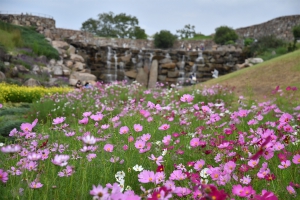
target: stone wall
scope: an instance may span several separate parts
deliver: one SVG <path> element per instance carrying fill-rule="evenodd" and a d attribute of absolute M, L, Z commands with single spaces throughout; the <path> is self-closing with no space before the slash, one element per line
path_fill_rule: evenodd
<path fill-rule="evenodd" d="M 46 17 L 36 16 L 28 14 L 0 14 L 0 20 L 4 21 L 4 22 L 13 24 L 17 25 L 28 26 L 36 26 L 38 31 L 42 31 L 46 29 L 52 30 L 55 29 L 55 20 L 51 18 Z"/>
<path fill-rule="evenodd" d="M 293 38 L 292 28 L 297 25 L 300 25 L 300 15 L 293 15 L 291 16 L 287 16 L 279 17 L 261 24 L 254 25 L 242 28 L 239 28 L 235 30 L 240 37 L 243 38 L 253 38 L 257 39 L 264 36 L 270 35 L 274 35 L 278 38 L 282 39 L 286 41 L 293 41 L 294 37 Z"/>

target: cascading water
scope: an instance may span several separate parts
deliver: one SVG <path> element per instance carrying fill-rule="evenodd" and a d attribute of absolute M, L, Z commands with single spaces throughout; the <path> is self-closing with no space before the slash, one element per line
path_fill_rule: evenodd
<path fill-rule="evenodd" d="M 204 64 L 204 60 L 202 55 L 202 51 L 199 51 L 198 56 L 196 60 L 196 62 L 202 62 L 200 63 Z"/>
<path fill-rule="evenodd" d="M 178 73 L 177 84 L 181 85 L 182 86 L 184 85 L 185 81 L 185 68 L 184 70 L 185 64 L 185 55 L 183 55 L 182 58 L 182 60 L 179 65 L 179 69 Z"/>

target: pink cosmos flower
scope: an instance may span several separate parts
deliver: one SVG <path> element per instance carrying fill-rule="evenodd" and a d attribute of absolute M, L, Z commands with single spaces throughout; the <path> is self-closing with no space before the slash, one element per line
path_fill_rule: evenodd
<path fill-rule="evenodd" d="M 87 136 L 83 136 L 82 139 L 82 140 L 85 144 L 92 145 L 96 143 L 96 138 L 95 137 L 90 135 L 85 135 Z"/>
<path fill-rule="evenodd" d="M 174 170 L 170 175 L 169 179 L 172 180 L 183 180 L 187 178 L 187 175 L 180 170 Z"/>
<path fill-rule="evenodd" d="M 104 116 L 100 113 L 99 113 L 95 115 L 91 115 L 90 118 L 97 122 L 102 120 Z"/>
<path fill-rule="evenodd" d="M 34 181 L 30 183 L 29 187 L 35 189 L 36 189 L 40 188 L 44 185 L 39 182 Z"/>
<path fill-rule="evenodd" d="M 3 106 L 2 103 L 1 105 L 0 103 L 0 110 Z"/>
<path fill-rule="evenodd" d="M 281 161 L 281 165 L 278 165 L 279 168 L 282 169 L 288 168 L 291 164 L 291 161 L 289 160 L 284 160 L 286 161 Z"/>
<path fill-rule="evenodd" d="M 297 154 L 293 156 L 292 162 L 295 164 L 300 164 L 300 154 Z"/>
<path fill-rule="evenodd" d="M 22 173 L 20 170 L 12 166 L 10 171 L 9 169 L 8 172 L 12 175 L 21 175 Z M 0 176 L 1 178 L 1 174 Z"/>
<path fill-rule="evenodd" d="M 294 188 L 291 186 L 289 185 L 285 188 L 288 190 L 289 194 L 294 195 L 296 194 L 296 192 Z"/>
<path fill-rule="evenodd" d="M 160 130 L 167 130 L 171 127 L 170 126 L 169 124 L 164 124 L 160 126 L 159 129 Z"/>
<path fill-rule="evenodd" d="M 53 118 L 53 123 L 51 124 L 55 125 L 60 124 L 64 122 L 66 118 L 64 117 L 58 117 L 54 119 Z"/>
<path fill-rule="evenodd" d="M 134 130 L 137 132 L 141 132 L 143 130 L 143 126 L 139 124 L 134 124 Z"/>
<path fill-rule="evenodd" d="M 194 165 L 194 169 L 197 171 L 200 171 L 205 164 L 205 161 L 201 159 L 202 160 L 197 161 Z"/>
<path fill-rule="evenodd" d="M 21 127 L 21 130 L 25 133 L 31 132 L 33 127 L 32 128 L 32 124 L 28 123 L 22 123 L 20 129 Z"/>
<path fill-rule="evenodd" d="M 41 157 L 41 154 L 33 152 L 31 153 L 26 157 L 30 160 L 35 161 L 36 161 L 40 159 L 41 159 L 42 155 Z"/>
<path fill-rule="evenodd" d="M 173 192 L 180 197 L 186 196 L 190 194 L 191 192 L 192 191 L 188 188 L 184 187 L 176 187 L 174 191 Z"/>
<path fill-rule="evenodd" d="M 247 185 L 251 182 L 251 178 L 248 174 L 248 176 L 245 176 L 241 179 L 240 180 L 241 183 Z"/>
<path fill-rule="evenodd" d="M 108 192 L 108 188 L 105 187 L 104 189 L 101 185 L 98 185 L 97 187 L 94 185 L 93 184 L 93 188 L 90 192 L 90 195 L 94 196 L 97 199 L 108 199 L 110 195 Z"/>
<path fill-rule="evenodd" d="M 138 149 L 143 149 L 146 143 L 145 141 L 141 140 L 137 140 L 135 143 L 135 147 Z"/>
<path fill-rule="evenodd" d="M 152 153 L 151 156 L 152 157 L 148 157 L 149 159 L 155 161 L 158 166 L 162 165 L 161 164 L 162 161 L 163 163 L 163 158 L 164 157 L 160 156 L 156 158 Z"/>
<path fill-rule="evenodd" d="M 2 169 L 0 169 L 0 180 L 4 183 L 6 183 L 8 179 L 8 173 L 6 172 Z"/>
<path fill-rule="evenodd" d="M 108 152 L 113 152 L 114 146 L 111 144 L 105 144 L 104 146 L 104 150 Z"/>
<path fill-rule="evenodd" d="M 167 135 L 166 137 L 165 135 L 162 141 L 164 144 L 165 145 L 169 145 L 171 140 L 171 135 Z"/>
<path fill-rule="evenodd" d="M 224 166 L 224 171 L 230 174 L 233 172 L 236 166 L 236 163 L 232 161 L 227 162 Z"/>
<path fill-rule="evenodd" d="M 240 185 L 233 185 L 232 189 L 232 193 L 235 195 L 239 196 L 240 197 L 246 197 L 252 195 L 250 194 L 254 194 L 254 191 L 252 187 L 250 186 L 246 186 L 244 187 Z"/>
<path fill-rule="evenodd" d="M 259 159 L 255 160 L 250 159 L 252 160 L 248 161 L 248 165 L 253 168 L 259 163 Z"/>
<path fill-rule="evenodd" d="M 74 167 L 70 166 L 66 166 L 66 169 L 61 170 L 63 171 L 58 172 L 58 176 L 61 177 L 69 177 L 70 176 L 75 172 Z"/>
<path fill-rule="evenodd" d="M 21 151 L 21 146 L 17 144 L 16 145 L 12 144 L 12 145 L 3 146 L 1 149 L 2 152 L 5 153 L 13 153 Z"/>
<path fill-rule="evenodd" d="M 133 142 L 134 141 L 134 137 L 133 136 L 129 136 L 128 138 L 128 142 Z"/>
<path fill-rule="evenodd" d="M 83 115 L 83 117 L 88 117 L 93 113 L 91 112 L 84 112 Z"/>
<path fill-rule="evenodd" d="M 143 141 L 147 142 L 149 139 L 150 141 L 151 135 L 152 134 L 146 133 L 148 134 L 143 134 L 141 138 Z"/>
<path fill-rule="evenodd" d="M 123 126 L 122 128 L 121 126 L 119 133 L 122 134 L 127 134 L 129 132 L 129 128 L 127 126 Z"/>
<path fill-rule="evenodd" d="M 105 130 L 106 129 L 108 129 L 110 125 L 108 124 L 105 124 L 101 125 L 101 128 Z"/>
<path fill-rule="evenodd" d="M 146 170 L 144 170 L 138 174 L 138 181 L 142 183 L 146 183 L 153 182 L 154 184 L 155 180 L 155 173 L 152 171 Z"/>
<path fill-rule="evenodd" d="M 69 155 L 55 155 L 54 159 L 51 160 L 52 163 L 56 165 L 62 166 L 66 166 L 68 163 L 68 161 L 70 157 Z"/>
<path fill-rule="evenodd" d="M 193 101 L 194 98 L 195 97 L 189 94 L 184 94 L 180 99 L 180 101 L 189 103 Z"/>
<path fill-rule="evenodd" d="M 198 146 L 199 146 L 200 140 L 199 138 L 193 138 L 192 140 L 191 138 L 190 145 L 190 146 L 194 148 Z"/>

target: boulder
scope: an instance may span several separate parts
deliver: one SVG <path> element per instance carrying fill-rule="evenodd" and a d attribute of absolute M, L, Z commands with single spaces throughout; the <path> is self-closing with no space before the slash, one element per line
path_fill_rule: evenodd
<path fill-rule="evenodd" d="M 50 67 L 51 66 L 54 66 L 56 62 L 55 59 L 51 59 L 49 62 Z"/>
<path fill-rule="evenodd" d="M 84 61 L 83 57 L 77 54 L 75 54 L 71 53 L 70 55 L 70 59 L 73 61 L 84 62 Z"/>
<path fill-rule="evenodd" d="M 147 87 L 148 83 L 148 72 L 147 74 L 143 68 L 139 68 L 136 70 L 138 70 L 136 78 L 136 81 L 142 85 L 142 86 Z"/>
<path fill-rule="evenodd" d="M 151 65 L 149 77 L 148 88 L 155 88 L 156 86 L 158 74 L 158 62 L 157 60 L 153 60 Z"/>
<path fill-rule="evenodd" d="M 66 42 L 62 41 L 52 41 L 52 46 L 57 49 L 57 48 L 64 49 L 65 49 L 65 50 L 69 48 L 70 45 Z"/>
<path fill-rule="evenodd" d="M 137 75 L 137 71 L 135 70 L 129 70 L 131 71 L 126 71 L 125 74 L 127 77 L 136 79 Z"/>
<path fill-rule="evenodd" d="M 70 76 L 70 79 L 72 79 L 84 81 L 96 81 L 96 79 L 97 79 L 95 75 L 87 73 L 77 72 L 72 72 Z"/>
<path fill-rule="evenodd" d="M 14 67 L 16 67 L 18 72 L 24 73 L 28 73 L 29 71 L 29 69 L 28 69 L 22 65 L 17 65 Z"/>
<path fill-rule="evenodd" d="M 80 62 L 76 61 L 72 68 L 73 69 L 77 71 L 83 70 L 84 68 L 84 64 Z"/>
<path fill-rule="evenodd" d="M 67 50 L 67 53 L 70 54 L 75 54 L 76 50 L 77 49 L 73 46 L 71 44 Z"/>
<path fill-rule="evenodd" d="M 6 78 L 5 74 L 4 73 L 0 71 L 0 81 L 7 79 Z"/>
<path fill-rule="evenodd" d="M 178 77 L 179 75 L 179 71 L 168 71 L 167 76 L 167 77 L 172 78 Z"/>
<path fill-rule="evenodd" d="M 170 69 L 174 69 L 176 66 L 176 64 L 174 63 L 164 63 L 166 64 L 161 64 L 161 68 Z"/>
<path fill-rule="evenodd" d="M 27 81 L 25 81 L 23 85 L 26 86 L 30 87 L 41 86 L 40 82 L 32 78 L 28 79 Z"/>
<path fill-rule="evenodd" d="M 172 63 L 172 60 L 169 58 L 165 58 L 159 61 L 160 64 Z"/>
<path fill-rule="evenodd" d="M 247 60 L 246 58 L 246 63 L 255 64 L 253 65 L 258 64 L 263 62 L 263 59 L 261 58 L 248 58 Z"/>
<path fill-rule="evenodd" d="M 61 66 L 56 66 L 52 67 L 52 74 L 55 76 L 62 76 L 63 74 L 63 70 Z"/>
<path fill-rule="evenodd" d="M 41 72 L 40 67 L 38 65 L 34 64 L 32 68 L 32 72 L 34 72 L 34 74 L 40 74 Z"/>
<path fill-rule="evenodd" d="M 71 68 L 73 65 L 73 61 L 69 60 L 65 61 L 65 63 L 66 67 Z"/>

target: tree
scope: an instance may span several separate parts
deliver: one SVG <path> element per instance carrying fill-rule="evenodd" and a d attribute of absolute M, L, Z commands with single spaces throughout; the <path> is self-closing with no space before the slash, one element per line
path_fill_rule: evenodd
<path fill-rule="evenodd" d="M 177 30 L 176 31 L 180 36 L 182 40 L 182 38 L 186 39 L 189 38 L 193 38 L 195 34 L 195 26 L 188 24 L 189 25 L 185 25 L 183 29 Z"/>
<path fill-rule="evenodd" d="M 146 35 L 145 31 L 138 26 L 138 20 L 136 17 L 123 13 L 116 15 L 112 12 L 108 12 L 110 13 L 103 13 L 98 15 L 98 19 L 96 20 L 91 18 L 86 21 L 82 24 L 81 30 L 90 32 L 101 37 L 108 37 L 127 38 L 131 38 L 142 39 L 139 37 L 145 37 L 144 34 Z"/>
<path fill-rule="evenodd" d="M 165 30 L 161 30 L 160 32 L 155 34 L 154 37 L 154 43 L 155 47 L 160 48 L 171 48 L 173 45 L 177 38 L 177 36 L 172 34 L 170 31 Z"/>
<path fill-rule="evenodd" d="M 233 29 L 226 26 L 222 26 L 215 29 L 216 31 L 214 38 L 215 43 L 223 45 L 227 43 L 231 43 L 237 40 L 238 39 L 238 35 L 237 34 Z"/>

